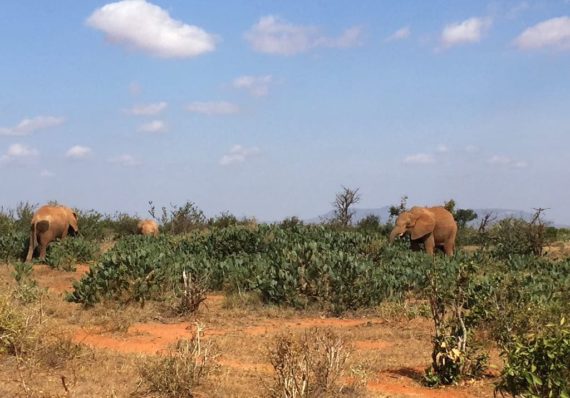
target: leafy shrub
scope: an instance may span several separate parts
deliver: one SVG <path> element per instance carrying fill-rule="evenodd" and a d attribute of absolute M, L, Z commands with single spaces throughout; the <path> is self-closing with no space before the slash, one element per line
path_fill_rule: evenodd
<path fill-rule="evenodd" d="M 500 258 L 507 258 L 512 255 L 527 255 L 531 254 L 538 255 L 542 255 L 542 250 L 546 243 L 544 235 L 544 231 L 545 227 L 539 219 L 529 222 L 522 219 L 512 218 L 507 218 L 498 222 L 492 229 L 490 234 L 494 247 L 493 251 L 494 255 Z"/>
<path fill-rule="evenodd" d="M 0 236 L 0 261 L 8 263 L 12 261 L 23 260 L 27 253 L 30 233 L 28 228 L 27 232 L 20 231 L 13 229 L 1 235 Z"/>
<path fill-rule="evenodd" d="M 541 332 L 517 337 L 514 339 L 513 343 L 506 346 L 502 354 L 506 359 L 505 366 L 502 372 L 500 381 L 496 388 L 497 391 L 508 393 L 514 397 L 520 396 L 529 397 L 570 397 L 570 329 L 565 324 L 564 318 L 557 324 L 548 324 Z"/>
<path fill-rule="evenodd" d="M 97 211 L 93 210 L 87 210 L 73 209 L 77 215 L 79 232 L 84 239 L 93 241 L 97 240 L 101 240 L 106 236 L 105 221 L 104 223 L 105 216 Z"/>
<path fill-rule="evenodd" d="M 455 258 L 440 260 L 434 259 L 432 268 L 429 272 L 429 278 L 430 286 L 427 293 L 430 303 L 435 332 L 433 337 L 432 364 L 426 371 L 425 380 L 428 386 L 454 384 L 465 378 L 480 377 L 485 369 L 488 355 L 477 352 L 477 347 L 473 342 L 473 330 L 467 319 L 471 278 L 476 268 L 474 261 L 467 261 L 459 255 Z"/>
<path fill-rule="evenodd" d="M 48 247 L 46 258 L 46 263 L 50 266 L 68 271 L 74 271 L 76 262 L 83 263 L 93 261 L 98 253 L 98 248 L 95 243 L 86 239 L 82 236 L 76 236 L 78 237 L 69 238 L 52 242 Z"/>
<path fill-rule="evenodd" d="M 297 338 L 289 333 L 278 336 L 275 346 L 270 349 L 269 357 L 275 372 L 274 380 L 268 391 L 270 397 L 296 398 L 327 397 L 335 396 L 343 389 L 338 384 L 345 370 L 345 364 L 351 353 L 350 348 L 344 340 L 329 330 L 312 329 Z"/>
<path fill-rule="evenodd" d="M 184 205 L 180 206 L 172 204 L 170 210 L 163 206 L 161 209 L 161 214 L 156 214 L 156 210 L 152 202 L 149 202 L 150 207 L 149 214 L 155 219 L 159 220 L 163 231 L 174 234 L 188 233 L 196 229 L 204 227 L 206 223 L 206 219 L 203 211 L 198 208 L 194 202 L 187 201 Z"/>
<path fill-rule="evenodd" d="M 216 359 L 218 355 L 211 341 L 203 342 L 203 326 L 196 324 L 196 334 L 190 339 L 181 340 L 177 343 L 176 348 L 170 351 L 167 355 L 148 359 L 139 365 L 140 383 L 146 386 L 148 391 L 169 397 L 192 398 L 194 388 L 198 385 L 217 368 Z"/>

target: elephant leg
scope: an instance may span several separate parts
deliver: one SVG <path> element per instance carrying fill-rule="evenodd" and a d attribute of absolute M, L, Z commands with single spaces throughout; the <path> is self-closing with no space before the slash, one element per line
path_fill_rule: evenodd
<path fill-rule="evenodd" d="M 420 240 L 411 240 L 410 246 L 412 251 L 420 251 L 421 249 L 421 244 Z"/>
<path fill-rule="evenodd" d="M 454 252 L 454 249 L 455 245 L 453 241 L 449 241 L 451 242 L 446 242 L 444 245 L 444 251 L 447 256 L 453 256 Z"/>
<path fill-rule="evenodd" d="M 432 233 L 428 238 L 425 239 L 424 244 L 425 250 L 427 254 L 433 255 L 434 253 L 435 245 L 435 241 Z"/>

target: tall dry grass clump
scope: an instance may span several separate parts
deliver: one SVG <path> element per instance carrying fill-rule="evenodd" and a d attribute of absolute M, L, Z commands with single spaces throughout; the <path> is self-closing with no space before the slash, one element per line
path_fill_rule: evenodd
<path fill-rule="evenodd" d="M 147 392 L 156 393 L 162 396 L 185 398 L 190 398 L 194 396 L 193 389 L 218 368 L 216 360 L 218 356 L 216 349 L 211 341 L 203 342 L 204 325 L 196 323 L 196 334 L 190 339 L 180 340 L 174 349 L 164 356 L 148 359 L 139 365 L 139 372 L 140 378 L 139 387 L 146 387 Z"/>
<path fill-rule="evenodd" d="M 296 337 L 289 333 L 278 336 L 275 345 L 269 352 L 270 361 L 275 371 L 273 383 L 268 388 L 269 396 L 273 398 L 301 398 L 334 397 L 338 396 L 342 393 L 343 387 L 339 380 L 345 372 L 346 362 L 350 355 L 351 350 L 346 341 L 330 330 L 310 329 L 300 336 Z"/>

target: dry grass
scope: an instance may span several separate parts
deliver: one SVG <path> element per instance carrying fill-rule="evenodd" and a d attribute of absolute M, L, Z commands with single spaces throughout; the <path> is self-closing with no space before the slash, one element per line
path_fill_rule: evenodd
<path fill-rule="evenodd" d="M 166 355 L 155 358 L 148 358 L 139 365 L 140 385 L 146 392 L 157 393 L 162 396 L 171 397 L 190 398 L 194 397 L 194 388 L 215 371 L 218 367 L 216 359 L 219 355 L 211 341 L 203 342 L 203 336 L 204 326 L 197 323 L 195 335 L 191 339 L 179 340 L 175 348 Z"/>
<path fill-rule="evenodd" d="M 193 322 L 198 321 L 206 325 L 202 342 L 215 344 L 221 354 L 217 361 L 220 365 L 219 370 L 195 386 L 192 391 L 196 397 L 228 398 L 268 397 L 266 385 L 272 385 L 275 373 L 267 354 L 268 347 L 275 347 L 276 338 L 286 330 L 295 339 L 314 328 L 324 329 L 329 328 L 336 337 L 352 347 L 351 354 L 344 363 L 344 375 L 336 380 L 346 394 L 354 394 L 349 387 L 368 384 L 367 393 L 369 397 L 492 397 L 492 382 L 487 380 L 474 385 L 440 392 L 423 388 L 418 381 L 424 368 L 430 363 L 432 326 L 430 320 L 413 315 L 421 312 L 416 302 L 403 305 L 389 305 L 346 319 L 328 318 L 317 312 L 299 312 L 274 306 L 260 306 L 256 298 L 248 296 L 224 298 L 220 295 L 211 295 L 192 316 L 193 323 L 175 316 L 169 317 L 160 304 L 146 303 L 145 307 L 135 306 L 118 306 L 105 302 L 87 311 L 78 305 L 65 302 L 60 289 L 51 289 L 71 274 L 42 268 L 40 273 L 34 273 L 39 286 L 51 288 L 38 301 L 25 305 L 13 300 L 11 310 L 29 320 L 28 327 L 41 319 L 43 333 L 22 334 L 33 342 L 21 358 L 8 353 L 0 354 L 0 397 L 127 397 L 136 392 L 138 396 L 158 396 L 142 387 L 137 389 L 142 351 L 147 359 L 158 349 L 166 350 L 173 340 L 166 339 L 172 327 L 179 327 L 181 339 L 191 338 L 194 331 Z M 0 264 L 0 290 L 9 296 L 16 287 L 11 268 Z M 149 325 L 151 320 L 160 335 L 141 327 Z M 79 332 L 86 331 L 92 339 L 78 339 Z M 191 345 L 185 351 L 190 355 Z"/>
<path fill-rule="evenodd" d="M 272 385 L 268 387 L 268 395 L 273 398 L 294 398 L 333 397 L 344 395 L 345 386 L 340 383 L 340 379 L 347 372 L 346 363 L 351 353 L 351 349 L 347 342 L 330 330 L 311 329 L 297 337 L 290 333 L 279 335 L 276 340 L 275 345 L 270 351 L 269 358 L 275 374 Z"/>

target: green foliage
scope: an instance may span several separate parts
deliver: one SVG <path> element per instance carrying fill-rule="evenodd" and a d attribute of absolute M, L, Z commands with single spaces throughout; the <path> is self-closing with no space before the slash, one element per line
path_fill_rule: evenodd
<path fill-rule="evenodd" d="M 105 216 L 97 211 L 93 210 L 86 210 L 74 209 L 78 219 L 78 226 L 79 232 L 85 239 L 90 240 L 102 240 L 105 236 L 106 231 L 104 222 Z"/>
<path fill-rule="evenodd" d="M 6 232 L 0 235 L 0 262 L 5 262 L 7 263 L 13 261 L 22 260 L 25 258 L 28 248 L 30 232 L 29 231 L 29 226 L 27 232 L 20 231 L 13 229 Z"/>
<path fill-rule="evenodd" d="M 537 242 L 535 239 L 534 226 L 530 223 L 524 220 L 515 218 L 506 218 L 494 225 L 491 231 L 491 238 L 494 245 L 493 252 L 496 257 L 503 258 L 507 258 L 513 255 L 519 255 L 538 254 L 542 250 L 543 242 Z"/>
<path fill-rule="evenodd" d="M 467 312 L 469 310 L 472 276 L 478 268 L 474 260 L 459 255 L 454 258 L 447 258 L 440 260 L 433 259 L 433 263 L 428 275 L 430 285 L 427 293 L 430 303 L 435 332 L 433 339 L 432 364 L 426 371 L 425 382 L 431 386 L 443 384 L 454 384 L 463 379 L 468 378 L 480 377 L 486 366 L 488 355 L 478 352 L 477 345 L 473 343 L 473 333 L 472 324 L 468 321 Z"/>
<path fill-rule="evenodd" d="M 385 299 L 402 300 L 408 291 L 419 291 L 425 283 L 426 256 L 421 253 L 413 253 L 396 245 L 387 247 L 385 239 L 377 235 L 335 231 L 322 226 L 297 226 L 289 228 L 263 225 L 255 228 L 236 226 L 193 233 L 182 236 L 163 235 L 156 239 L 134 236 L 120 240 L 113 249 L 106 253 L 85 277 L 75 285 L 75 292 L 70 296 L 70 300 L 90 305 L 104 298 L 122 301 L 160 299 L 170 291 L 179 297 L 183 289 L 181 279 L 183 270 L 198 279 L 207 274 L 210 289 L 221 289 L 231 292 L 254 292 L 267 302 L 303 308 L 313 304 L 336 313 L 375 305 Z"/>
<path fill-rule="evenodd" d="M 74 271 L 76 262 L 83 263 L 93 261 L 96 257 L 98 253 L 98 246 L 92 241 L 88 240 L 82 236 L 76 236 L 53 242 L 49 245 L 46 255 L 46 263 L 51 266 L 60 269 L 68 271 Z"/>
<path fill-rule="evenodd" d="M 557 397 L 566 398 L 570 397 L 570 329 L 565 324 L 564 318 L 557 324 L 549 324 L 539 332 L 516 337 L 512 343 L 506 346 L 502 354 L 506 360 L 505 366 L 502 372 L 500 383 L 496 386 L 497 391 L 508 393 L 514 397 L 520 396 L 537 398 L 546 397 Z"/>
<path fill-rule="evenodd" d="M 29 241 L 31 220 L 33 216 L 34 211 L 37 206 L 26 202 L 22 202 L 17 205 L 16 209 L 8 209 L 0 208 L 0 262 L 7 262 L 21 260 L 25 258 L 27 251 Z"/>
<path fill-rule="evenodd" d="M 194 202 L 188 201 L 182 206 L 171 204 L 169 210 L 165 207 L 161 207 L 161 213 L 158 215 L 156 209 L 152 201 L 148 202 L 150 206 L 149 213 L 153 219 L 159 220 L 162 227 L 162 231 L 174 234 L 178 234 L 187 233 L 205 226 L 206 222 L 205 216 L 202 210 L 200 210 Z"/>
<path fill-rule="evenodd" d="M 32 278 L 33 266 L 29 263 L 19 262 L 14 264 L 14 270 L 13 275 L 17 283 L 17 287 L 14 292 L 13 296 L 21 302 L 21 303 L 26 304 L 36 301 L 40 293 L 36 281 Z"/>
<path fill-rule="evenodd" d="M 382 226 L 380 221 L 380 217 L 371 214 L 361 219 L 357 224 L 357 228 L 360 230 L 370 232 L 376 232 L 380 231 Z"/>
<path fill-rule="evenodd" d="M 455 212 L 454 216 L 460 229 L 466 228 L 467 224 L 468 223 L 478 218 L 477 214 L 471 209 L 459 209 Z"/>

